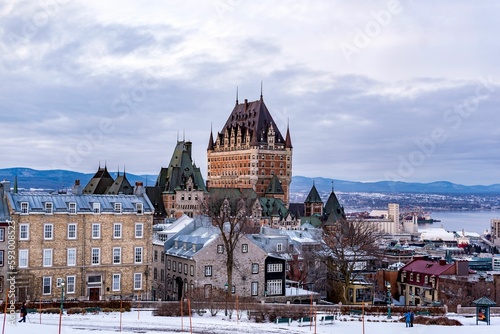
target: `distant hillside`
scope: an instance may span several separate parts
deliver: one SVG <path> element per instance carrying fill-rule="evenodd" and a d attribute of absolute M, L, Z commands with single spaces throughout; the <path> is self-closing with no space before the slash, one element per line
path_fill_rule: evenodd
<path fill-rule="evenodd" d="M 71 188 L 73 185 L 75 180 L 80 180 L 82 186 L 85 186 L 95 173 L 88 173 L 88 174 L 65 170 L 36 170 L 28 168 L 8 168 L 6 169 L 0 169 L 0 180 L 7 180 L 11 182 L 11 187 L 13 187 L 15 177 L 17 174 L 18 187 L 21 189 L 47 189 L 58 190 Z M 135 181 L 143 182 L 144 185 L 154 185 L 156 181 L 157 176 L 149 175 L 138 175 L 127 173 L 126 172 L 127 178 L 132 185 L 135 185 Z M 115 179 L 117 175 L 117 172 L 110 172 L 110 175 Z"/>
<path fill-rule="evenodd" d="M 487 186 L 482 185 L 468 186 L 453 183 L 445 181 L 439 181 L 428 183 L 421 183 L 399 182 L 390 181 L 368 182 L 359 182 L 340 180 L 335 180 L 327 178 L 311 178 L 299 176 L 294 176 L 291 185 L 291 192 L 296 193 L 310 190 L 314 181 L 315 186 L 319 192 L 330 192 L 332 188 L 332 180 L 335 192 L 342 192 L 395 193 L 416 193 L 439 194 L 500 194 L 500 184 L 496 184 Z"/>
<path fill-rule="evenodd" d="M 384 181 L 374 182 L 360 182 L 340 180 L 335 180 L 321 177 L 313 178 L 298 176 L 293 176 L 290 193 L 308 193 L 312 186 L 313 182 L 320 193 L 325 192 L 330 192 L 332 188 L 332 180 L 335 192 L 356 192 L 379 193 L 416 193 L 439 194 L 476 194 L 481 195 L 500 194 L 500 184 L 496 184 L 487 186 L 482 185 L 468 186 L 453 183 L 445 181 L 440 181 L 428 183 L 419 183 Z M 71 188 L 75 180 L 79 179 L 84 187 L 95 173 L 88 173 L 88 174 L 65 170 L 36 170 L 28 168 L 7 168 L 5 169 L 0 169 L 0 180 L 10 180 L 13 186 L 15 176 L 17 175 L 18 183 L 18 187 L 22 189 L 50 189 L 55 190 Z M 133 186 L 137 180 L 144 183 L 142 184 L 151 186 L 155 184 L 157 175 L 138 175 L 127 173 L 127 178 Z M 116 172 L 109 172 L 115 178 L 117 174 Z"/>

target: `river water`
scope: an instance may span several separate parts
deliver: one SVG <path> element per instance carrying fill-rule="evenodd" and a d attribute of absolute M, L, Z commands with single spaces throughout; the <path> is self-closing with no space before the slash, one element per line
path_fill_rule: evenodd
<path fill-rule="evenodd" d="M 491 219 L 496 218 L 500 218 L 500 210 L 485 210 L 483 211 L 436 211 L 432 212 L 431 217 L 434 219 L 440 220 L 440 222 L 435 222 L 432 224 L 423 224 L 419 227 L 442 227 L 447 230 L 452 231 L 461 231 L 462 229 L 468 232 L 475 232 L 481 235 L 487 230 L 491 232 Z"/>

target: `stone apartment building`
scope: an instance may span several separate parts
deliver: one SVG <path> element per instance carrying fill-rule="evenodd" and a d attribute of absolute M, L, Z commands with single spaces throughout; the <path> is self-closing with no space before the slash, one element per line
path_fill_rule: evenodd
<path fill-rule="evenodd" d="M 198 216 L 184 229 L 175 236 L 165 242 L 166 265 L 169 299 L 178 299 L 180 295 L 188 294 L 196 288 L 202 288 L 206 297 L 215 289 L 223 290 L 227 288 L 227 276 L 225 268 L 225 250 L 219 230 L 209 224 L 208 220 Z M 273 257 L 251 239 L 249 235 L 243 235 L 239 241 L 235 253 L 235 264 L 233 274 L 233 282 L 232 293 L 244 297 L 284 296 L 285 292 L 285 263 L 284 259 Z"/>
<path fill-rule="evenodd" d="M 8 286 L 6 281 L 9 277 L 8 260 L 8 238 L 13 232 L 12 227 L 8 227 L 11 225 L 10 220 L 10 216 L 7 204 L 7 194 L 10 190 L 10 182 L 6 181 L 2 181 L 0 184 L 0 292 L 4 297 L 5 293 L 4 289 Z"/>
<path fill-rule="evenodd" d="M 11 217 L 16 226 L 17 271 L 16 290 L 18 300 L 47 300 L 60 299 L 64 288 L 65 299 L 96 300 L 130 298 L 139 296 L 150 298 L 151 284 L 150 280 L 152 225 L 153 208 L 141 185 L 137 184 L 132 195 L 117 194 L 109 195 L 83 194 L 78 179 L 71 194 L 25 193 L 8 192 L 7 197 Z"/>

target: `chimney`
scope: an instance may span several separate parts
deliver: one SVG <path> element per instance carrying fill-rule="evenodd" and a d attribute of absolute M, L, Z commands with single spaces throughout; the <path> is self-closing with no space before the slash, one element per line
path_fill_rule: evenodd
<path fill-rule="evenodd" d="M 143 182 L 141 182 L 137 181 L 135 184 L 134 191 L 134 195 L 139 196 L 143 196 L 145 191 L 145 190 L 143 186 Z"/>
<path fill-rule="evenodd" d="M 446 259 L 439 259 L 439 265 L 446 265 L 447 263 Z"/>
<path fill-rule="evenodd" d="M 0 199 L 4 197 L 6 194 L 6 193 L 10 192 L 10 181 L 4 180 L 0 182 Z"/>
<path fill-rule="evenodd" d="M 82 188 L 80 184 L 80 180 L 76 179 L 74 184 L 72 188 L 72 194 L 75 195 L 82 195 Z"/>

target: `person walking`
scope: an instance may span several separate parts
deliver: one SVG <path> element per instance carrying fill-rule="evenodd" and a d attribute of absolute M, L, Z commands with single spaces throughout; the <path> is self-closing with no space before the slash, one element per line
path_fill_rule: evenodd
<path fill-rule="evenodd" d="M 410 327 L 411 316 L 411 312 L 409 311 L 408 311 L 404 314 L 406 325 L 406 327 Z"/>
<path fill-rule="evenodd" d="M 25 302 L 23 302 L 21 307 L 20 310 L 20 314 L 21 320 L 20 318 L 19 322 L 26 322 L 27 309 L 26 308 Z"/>
<path fill-rule="evenodd" d="M 415 315 L 413 311 L 409 311 L 410 313 L 410 327 L 414 327 L 413 326 Z"/>

